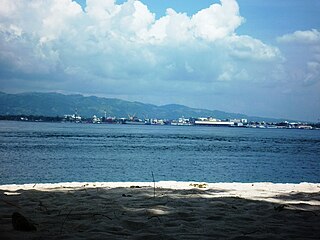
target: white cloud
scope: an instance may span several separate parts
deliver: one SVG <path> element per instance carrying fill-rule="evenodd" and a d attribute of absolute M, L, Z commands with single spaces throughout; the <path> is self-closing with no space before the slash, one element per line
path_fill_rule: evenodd
<path fill-rule="evenodd" d="M 278 48 L 266 45 L 261 41 L 257 39 L 255 39 L 249 36 L 240 36 L 234 35 L 227 39 L 227 40 L 229 44 L 228 45 L 230 52 L 230 54 L 241 59 L 246 59 L 250 58 L 252 59 L 265 61 L 264 60 L 272 60 L 276 59 L 281 56 L 281 54 Z"/>
<path fill-rule="evenodd" d="M 295 31 L 295 32 L 290 34 L 286 34 L 282 36 L 277 39 L 278 41 L 284 43 L 288 43 L 293 42 L 310 44 L 315 43 L 320 43 L 320 33 L 318 30 L 314 29 L 310 30 L 304 31 Z"/>
<path fill-rule="evenodd" d="M 193 28 L 195 36 L 199 37 L 204 39 L 213 41 L 218 39 L 222 39 L 233 34 L 236 28 L 240 26 L 243 20 L 243 19 L 239 14 L 239 8 L 237 2 L 232 0 L 222 0 L 221 4 L 213 4 L 208 8 L 200 11 L 194 15 L 191 19 L 191 24 Z"/>
<path fill-rule="evenodd" d="M 195 101 L 195 98 L 204 99 L 204 107 L 209 107 L 210 99 L 219 94 L 240 92 L 250 84 L 256 86 L 270 82 L 275 85 L 287 77 L 295 74 L 285 68 L 283 54 L 277 47 L 269 45 L 258 39 L 236 33 L 237 28 L 245 21 L 240 14 L 236 0 L 223 0 L 204 9 L 191 16 L 169 8 L 164 16 L 159 19 L 140 1 L 130 0 L 122 4 L 117 4 L 115 0 L 87 0 L 87 7 L 83 10 L 76 2 L 69 0 L 39 0 L 22 1 L 2 0 L 0 7 L 0 82 L 9 89 L 12 84 L 21 90 L 28 90 L 32 89 L 40 91 L 52 85 L 52 90 L 87 93 L 114 96 L 130 96 L 137 100 L 142 99 L 156 103 L 167 101 L 181 102 L 183 98 L 186 104 Z M 304 62 L 305 70 L 300 80 L 313 84 L 319 73 L 318 60 L 309 58 Z M 295 34 L 315 42 L 319 33 L 316 29 L 307 34 Z M 284 36 L 278 41 L 288 41 L 289 36 Z"/>
<path fill-rule="evenodd" d="M 295 84 L 299 86 L 311 86 L 315 85 L 320 82 L 320 32 L 315 29 L 304 31 L 296 31 L 290 34 L 283 35 L 277 39 L 279 43 L 287 43 L 280 46 L 282 50 L 287 56 L 285 64 L 287 68 L 287 78 L 290 79 L 291 84 Z"/>
<path fill-rule="evenodd" d="M 311 61 L 307 63 L 307 70 L 305 76 L 303 80 L 304 80 L 304 84 L 309 85 L 313 85 L 313 83 L 318 82 L 320 81 L 320 62 Z"/>
<path fill-rule="evenodd" d="M 50 1 L 15 1 L 5 0 L 1 6 L 0 25 L 2 41 L 6 41 L 7 48 L 0 49 L 14 55 L 23 48 L 25 52 L 21 58 L 27 57 L 31 68 L 40 62 L 43 68 L 58 71 L 64 70 L 74 66 L 80 69 L 85 67 L 92 77 L 101 76 L 107 78 L 121 78 L 130 77 L 132 73 L 141 74 L 140 79 L 158 72 L 155 67 L 160 68 L 174 63 L 178 70 L 170 73 L 182 75 L 178 77 L 167 72 L 162 74 L 164 79 L 174 79 L 197 71 L 189 69 L 196 69 L 205 73 L 201 75 L 204 79 L 196 79 L 207 81 L 208 74 L 211 80 L 220 75 L 219 67 L 210 68 L 211 63 L 224 65 L 223 61 L 228 61 L 233 57 L 245 59 L 264 60 L 277 60 L 280 55 L 276 48 L 267 45 L 256 39 L 246 36 L 237 36 L 234 32 L 244 19 L 240 16 L 238 4 L 235 0 L 222 0 L 220 4 L 214 4 L 190 17 L 185 14 L 176 12 L 172 9 L 168 9 L 165 16 L 157 20 L 145 5 L 139 1 L 130 0 L 120 5 L 116 4 L 114 0 L 88 0 L 84 13 L 78 4 L 70 0 Z M 187 61 L 195 57 L 201 63 Z M 188 62 L 188 68 L 184 63 Z"/>
<path fill-rule="evenodd" d="M 190 18 L 186 14 L 180 13 L 175 12 L 174 10 L 169 8 L 166 12 L 166 15 L 155 22 L 150 26 L 150 30 L 146 32 L 143 36 L 144 40 L 148 43 L 157 44 L 161 44 L 166 42 L 170 42 L 172 44 L 192 40 L 192 33 L 190 30 Z"/>

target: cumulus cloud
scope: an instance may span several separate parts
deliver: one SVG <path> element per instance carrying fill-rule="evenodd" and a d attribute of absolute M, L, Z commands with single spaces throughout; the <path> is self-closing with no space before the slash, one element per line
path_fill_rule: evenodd
<path fill-rule="evenodd" d="M 209 8 L 201 10 L 197 13 L 191 18 L 191 24 L 194 29 L 195 36 L 209 40 L 213 41 L 217 39 L 222 39 L 233 34 L 236 28 L 240 26 L 243 20 L 243 19 L 239 14 L 239 7 L 236 1 L 221 0 L 221 5 L 217 4 L 212 4 Z"/>
<path fill-rule="evenodd" d="M 320 33 L 318 30 L 314 29 L 310 30 L 304 31 L 295 31 L 295 32 L 290 34 L 286 34 L 278 38 L 277 40 L 282 43 L 290 43 L 294 42 L 310 44 L 315 43 L 320 43 Z"/>
<path fill-rule="evenodd" d="M 304 80 L 305 83 L 308 84 L 312 83 L 316 81 L 320 81 L 320 62 L 311 61 L 307 63 L 307 72 L 305 77 Z"/>
<path fill-rule="evenodd" d="M 234 35 L 226 39 L 227 40 L 229 44 L 228 46 L 231 54 L 236 57 L 245 59 L 252 58 L 250 59 L 261 60 L 271 60 L 271 61 L 278 58 L 281 58 L 281 54 L 278 48 L 266 45 L 261 41 L 257 39 L 255 39 L 249 36 L 240 36 Z"/>
<path fill-rule="evenodd" d="M 320 82 L 320 32 L 315 29 L 304 31 L 296 31 L 292 33 L 284 35 L 276 39 L 280 43 L 286 44 L 282 46 L 283 52 L 285 52 L 288 57 L 286 63 L 288 66 L 288 73 L 291 79 L 297 83 L 297 84 L 307 86 L 314 85 Z"/>
<path fill-rule="evenodd" d="M 190 74 L 197 76 L 197 81 L 216 81 L 221 73 L 221 67 L 217 66 L 212 68 L 212 64 L 223 65 L 224 60 L 237 65 L 233 58 L 249 59 L 262 61 L 279 58 L 280 54 L 277 49 L 249 36 L 236 36 L 235 31 L 244 20 L 239 13 L 239 6 L 235 0 L 222 0 L 220 4 L 214 4 L 190 17 L 183 13 L 178 13 L 169 8 L 166 15 L 156 21 L 154 14 L 149 11 L 148 7 L 139 1 L 130 0 L 122 4 L 116 4 L 114 0 L 88 0 L 84 12 L 77 3 L 70 0 L 50 1 L 15 1 L 5 0 L 0 8 L 1 54 L 14 71 L 29 73 L 37 72 L 41 73 L 64 72 L 69 75 L 73 74 L 82 77 L 84 71 L 86 77 L 110 79 L 143 78 L 146 82 L 148 77 L 156 75 L 163 79 L 188 79 Z M 166 66 L 173 66 L 171 70 Z"/>

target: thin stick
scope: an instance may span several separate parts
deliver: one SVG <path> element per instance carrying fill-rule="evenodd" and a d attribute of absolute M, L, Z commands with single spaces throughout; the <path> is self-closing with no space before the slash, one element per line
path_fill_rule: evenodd
<path fill-rule="evenodd" d="M 21 207 L 15 204 L 10 202 L 3 199 L 1 199 L 3 202 L 14 207 L 21 209 Z"/>
<path fill-rule="evenodd" d="M 64 220 L 61 226 L 60 231 L 60 236 L 62 233 L 63 227 L 69 216 L 72 211 L 72 209 L 71 209 Z"/>
<path fill-rule="evenodd" d="M 154 175 L 152 170 L 152 175 L 154 186 L 154 199 L 155 197 L 155 190 L 156 192 L 155 187 L 155 180 Z"/>
<path fill-rule="evenodd" d="M 110 220 L 111 220 L 113 219 L 108 216 L 104 214 L 96 213 L 92 215 L 94 216 L 92 217 L 98 216 L 102 216 L 108 218 Z"/>

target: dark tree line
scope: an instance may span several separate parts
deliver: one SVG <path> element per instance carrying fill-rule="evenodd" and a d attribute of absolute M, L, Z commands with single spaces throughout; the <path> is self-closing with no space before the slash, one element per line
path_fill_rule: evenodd
<path fill-rule="evenodd" d="M 0 115 L 0 120 L 20 121 L 25 121 L 38 122 L 59 122 L 63 121 L 64 118 L 59 116 L 52 117 L 50 116 L 43 116 L 25 115 Z"/>

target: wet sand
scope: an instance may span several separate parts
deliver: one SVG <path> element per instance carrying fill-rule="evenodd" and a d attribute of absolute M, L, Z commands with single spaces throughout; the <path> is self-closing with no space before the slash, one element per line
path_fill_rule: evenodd
<path fill-rule="evenodd" d="M 206 183 L 184 182 L 131 183 L 127 182 L 111 183 L 66 183 L 46 184 L 0 185 L 0 239 L 319 239 L 320 233 L 320 184 L 303 183 L 299 184 L 245 183 Z M 12 223 L 12 216 L 13 212 L 18 212 L 25 216 L 38 230 L 29 232 L 14 230 Z"/>

